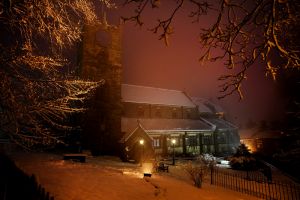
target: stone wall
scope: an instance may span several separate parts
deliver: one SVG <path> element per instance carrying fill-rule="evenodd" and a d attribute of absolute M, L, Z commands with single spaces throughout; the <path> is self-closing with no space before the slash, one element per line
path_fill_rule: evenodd
<path fill-rule="evenodd" d="M 122 55 L 121 46 L 121 37 L 122 31 L 121 27 L 104 24 L 96 26 L 85 25 L 84 29 L 84 33 L 82 45 L 81 63 L 80 74 L 83 79 L 97 81 L 104 80 L 105 82 L 103 86 L 98 89 L 95 96 L 91 102 L 90 108 L 91 108 L 86 117 L 86 124 L 84 130 L 84 137 L 85 145 L 91 149 L 96 154 L 118 153 L 118 141 L 121 135 L 121 87 L 121 78 L 122 70 L 121 59 Z"/>

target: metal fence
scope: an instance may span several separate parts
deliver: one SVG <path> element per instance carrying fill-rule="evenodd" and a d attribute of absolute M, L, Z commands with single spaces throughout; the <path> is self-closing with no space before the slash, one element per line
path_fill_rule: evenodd
<path fill-rule="evenodd" d="M 254 196 L 264 199 L 277 200 L 300 200 L 300 188 L 299 184 L 289 181 L 272 180 L 268 179 L 264 175 L 257 171 L 251 171 L 245 172 L 243 171 L 225 170 L 218 168 L 214 168 L 211 172 L 211 184 L 219 186 Z"/>
<path fill-rule="evenodd" d="M 6 156 L 0 155 L 0 200 L 15 200 L 19 199 L 34 200 L 55 200 L 45 189 L 42 185 L 38 183 L 34 175 L 29 176 L 21 170 L 9 159 Z"/>

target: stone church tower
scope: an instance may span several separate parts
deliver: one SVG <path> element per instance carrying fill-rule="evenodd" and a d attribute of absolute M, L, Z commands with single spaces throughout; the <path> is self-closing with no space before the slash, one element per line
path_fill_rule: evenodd
<path fill-rule="evenodd" d="M 91 149 L 93 154 L 106 154 L 117 153 L 118 149 L 118 143 L 121 133 L 121 74 L 122 70 L 121 61 L 121 37 L 122 31 L 120 26 L 108 25 L 105 19 L 101 24 L 97 26 L 86 25 L 84 28 L 84 33 L 82 45 L 80 74 L 83 79 L 96 81 L 105 80 L 104 85 L 99 88 L 91 102 L 90 109 L 85 120 L 85 124 L 83 140 L 86 147 Z"/>

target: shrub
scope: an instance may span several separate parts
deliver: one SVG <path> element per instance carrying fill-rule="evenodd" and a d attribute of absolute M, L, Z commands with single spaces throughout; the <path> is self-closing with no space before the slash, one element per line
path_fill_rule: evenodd
<path fill-rule="evenodd" d="M 216 162 L 214 157 L 208 154 L 203 154 L 203 155 L 198 156 L 195 163 L 190 162 L 184 166 L 185 171 L 190 175 L 190 178 L 193 182 L 196 187 L 201 188 L 204 178 L 209 172 L 211 168 L 215 166 Z"/>
<path fill-rule="evenodd" d="M 253 170 L 257 169 L 258 165 L 257 161 L 251 154 L 249 150 L 246 146 L 245 144 L 241 144 L 237 149 L 235 154 L 229 159 L 231 168 L 238 170 Z"/>

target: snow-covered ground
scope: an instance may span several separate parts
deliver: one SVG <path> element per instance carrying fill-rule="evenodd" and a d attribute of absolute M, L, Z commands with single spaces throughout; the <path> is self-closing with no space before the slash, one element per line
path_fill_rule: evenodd
<path fill-rule="evenodd" d="M 221 159 L 217 161 L 219 162 L 215 165 L 218 167 L 223 168 L 230 168 L 230 165 L 228 160 L 225 160 Z"/>
<path fill-rule="evenodd" d="M 143 178 L 143 172 L 145 168 L 150 168 L 147 164 L 141 167 L 137 164 L 126 163 L 122 162 L 116 157 L 88 157 L 86 163 L 82 163 L 62 160 L 62 156 L 53 154 L 21 153 L 23 154 L 16 154 L 12 156 L 18 166 L 29 174 L 34 173 L 38 176 L 38 180 L 55 198 L 55 200 L 128 200 L 151 200 L 155 199 L 162 200 L 220 200 L 257 200 L 258 198 L 250 196 L 215 186 L 210 185 L 207 179 L 201 189 L 194 187 L 192 183 L 179 166 L 170 166 L 170 173 L 154 173 L 151 178 Z"/>

